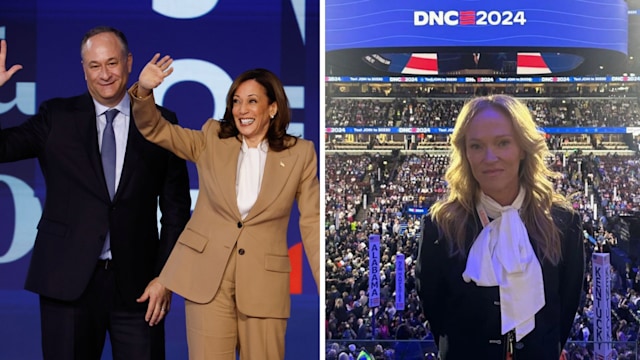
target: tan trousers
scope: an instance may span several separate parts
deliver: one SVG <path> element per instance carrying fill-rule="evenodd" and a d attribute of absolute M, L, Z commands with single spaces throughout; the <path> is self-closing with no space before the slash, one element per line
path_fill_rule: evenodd
<path fill-rule="evenodd" d="M 198 304 L 185 299 L 187 336 L 189 355 L 189 360 L 236 360 L 236 351 L 238 351 L 241 360 L 283 360 L 285 347 L 284 343 L 287 319 L 261 318 L 248 317 L 238 311 L 235 301 L 235 275 L 237 250 L 234 248 L 225 270 L 220 288 L 211 302 L 206 304 Z"/>

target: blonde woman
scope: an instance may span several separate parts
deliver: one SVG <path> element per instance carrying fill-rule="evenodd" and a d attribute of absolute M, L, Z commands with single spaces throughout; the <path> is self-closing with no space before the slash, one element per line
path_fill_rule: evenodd
<path fill-rule="evenodd" d="M 471 99 L 460 112 L 451 139 L 452 147 L 451 162 L 446 174 L 448 189 L 446 196 L 435 204 L 424 219 L 416 278 L 424 312 L 436 340 L 442 360 L 470 359 L 480 354 L 487 359 L 558 359 L 568 336 L 578 306 L 584 271 L 584 253 L 580 218 L 560 194 L 554 192 L 551 179 L 555 174 L 548 169 L 545 162 L 548 152 L 543 135 L 538 131 L 527 107 L 515 98 L 503 94 Z"/>

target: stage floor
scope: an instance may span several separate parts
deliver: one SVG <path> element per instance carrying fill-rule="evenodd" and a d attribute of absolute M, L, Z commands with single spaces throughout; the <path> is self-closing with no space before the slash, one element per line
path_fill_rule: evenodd
<path fill-rule="evenodd" d="M 37 295 L 26 291 L 14 291 L 0 290 L 0 359 L 10 359 L 33 360 L 41 359 L 40 326 Z M 288 323 L 286 338 L 286 360 L 319 358 L 319 296 L 305 295 L 292 295 L 292 301 L 291 318 Z M 179 297 L 174 295 L 172 310 L 165 323 L 167 360 L 177 360 L 188 359 L 184 319 L 184 301 Z M 102 358 L 104 360 L 111 360 L 111 349 L 107 342 Z M 318 353 L 317 357 L 309 356 Z"/>

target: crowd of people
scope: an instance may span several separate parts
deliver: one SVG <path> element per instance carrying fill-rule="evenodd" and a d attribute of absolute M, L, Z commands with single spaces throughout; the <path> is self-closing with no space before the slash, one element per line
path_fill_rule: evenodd
<path fill-rule="evenodd" d="M 640 182 L 640 160 L 635 156 L 615 156 L 605 163 L 598 167 L 602 181 L 598 189 L 601 200 L 601 206 L 607 217 L 611 217 L 615 214 L 621 214 L 625 215 L 634 213 L 640 204 L 640 194 L 639 190 Z"/>
<path fill-rule="evenodd" d="M 640 86 L 630 83 L 624 85 L 603 83 L 593 84 L 566 83 L 542 84 L 507 84 L 503 86 L 487 85 L 453 83 L 449 84 L 419 84 L 397 83 L 352 84 L 349 86 L 339 82 L 328 84 L 326 94 L 331 97 L 368 97 L 385 98 L 408 97 L 436 97 L 469 96 L 496 94 L 505 94 L 514 96 L 539 97 L 597 97 L 620 96 L 636 96 L 640 91 Z"/>
<path fill-rule="evenodd" d="M 369 126 L 378 127 L 382 126 L 423 127 L 453 127 L 455 119 L 467 98 L 458 96 L 458 98 L 435 98 L 401 97 L 391 99 L 363 98 L 348 98 L 338 97 L 328 98 L 326 102 L 326 127 L 345 127 L 349 126 L 364 127 Z M 537 124 L 544 127 L 597 127 L 640 126 L 640 106 L 636 97 L 613 97 L 611 98 L 529 98 L 524 99 Z"/>

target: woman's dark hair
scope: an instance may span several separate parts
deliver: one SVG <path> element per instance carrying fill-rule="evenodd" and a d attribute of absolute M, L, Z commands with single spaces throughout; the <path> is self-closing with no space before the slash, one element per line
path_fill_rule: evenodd
<path fill-rule="evenodd" d="M 276 101 L 278 110 L 274 118 L 270 120 L 269 127 L 266 136 L 270 149 L 274 151 L 281 151 L 293 146 L 297 142 L 297 138 L 286 133 L 289 124 L 291 119 L 291 115 L 288 100 L 282 84 L 278 77 L 270 71 L 265 69 L 258 68 L 242 72 L 233 82 L 228 92 L 226 99 L 226 107 L 219 133 L 220 138 L 238 137 L 239 133 L 234 120 L 232 112 L 234 95 L 240 85 L 249 80 L 255 80 L 264 88 L 270 104 Z"/>

